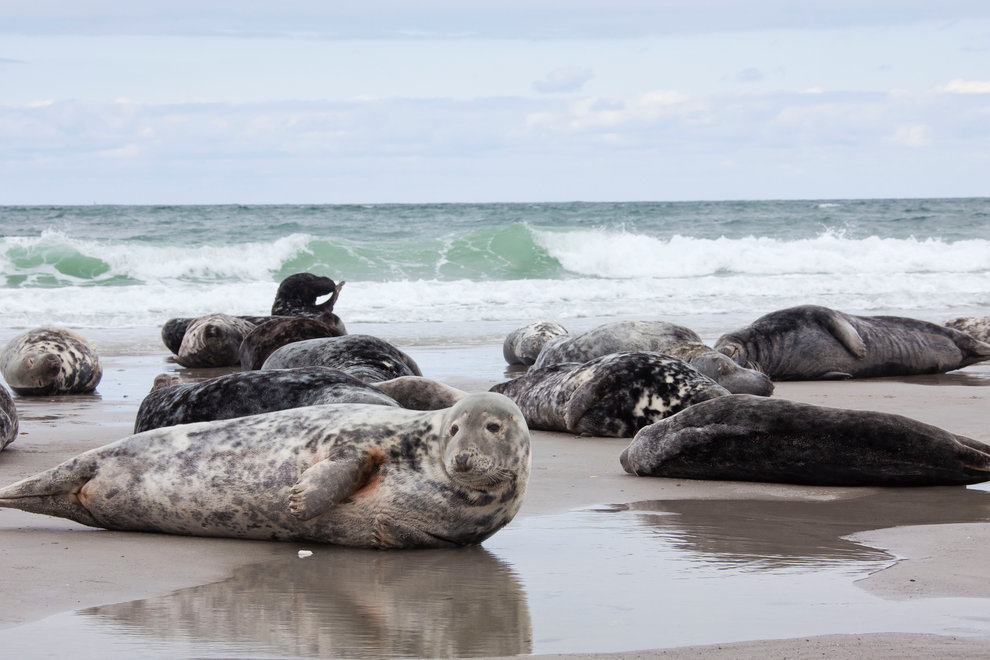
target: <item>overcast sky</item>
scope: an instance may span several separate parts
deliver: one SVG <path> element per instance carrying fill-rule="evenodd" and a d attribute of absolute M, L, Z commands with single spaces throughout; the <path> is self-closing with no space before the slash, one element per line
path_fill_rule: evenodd
<path fill-rule="evenodd" d="M 117 1 L 5 0 L 0 4 L 0 204 L 127 203 L 295 203 L 747 199 L 990 196 L 990 1 L 962 1 L 812 0 L 458 0 L 330 2 L 317 0 L 267 2 L 190 0 Z"/>

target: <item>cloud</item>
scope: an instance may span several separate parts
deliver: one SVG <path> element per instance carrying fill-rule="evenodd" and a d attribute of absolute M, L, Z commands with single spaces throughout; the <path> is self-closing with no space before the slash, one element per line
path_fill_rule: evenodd
<path fill-rule="evenodd" d="M 944 86 L 939 88 L 939 91 L 948 93 L 965 94 L 990 94 L 990 81 L 969 81 L 961 78 L 957 78 L 952 80 Z"/>
<path fill-rule="evenodd" d="M 929 146 L 932 143 L 928 136 L 929 128 L 922 124 L 900 125 L 891 138 L 894 142 L 913 148 Z"/>
<path fill-rule="evenodd" d="M 544 78 L 533 83 L 532 88 L 542 93 L 560 93 L 577 91 L 587 82 L 593 78 L 591 70 L 581 67 L 566 67 L 553 70 Z"/>

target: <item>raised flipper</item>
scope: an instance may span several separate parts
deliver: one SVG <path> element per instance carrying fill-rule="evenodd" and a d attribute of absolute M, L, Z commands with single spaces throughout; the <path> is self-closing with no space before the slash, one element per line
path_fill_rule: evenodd
<path fill-rule="evenodd" d="M 857 358 L 862 359 L 866 357 L 867 353 L 867 348 L 862 338 L 857 330 L 848 320 L 838 313 L 834 312 L 824 315 L 821 319 L 825 328 L 833 335 L 837 341 L 845 347 L 847 351 Z"/>
<path fill-rule="evenodd" d="M 301 520 L 309 520 L 328 512 L 331 508 L 368 484 L 371 477 L 384 460 L 384 455 L 378 450 L 361 456 L 342 459 L 327 459 L 319 462 L 304 471 L 292 488 L 289 500 L 289 508 L 292 515 Z"/>
<path fill-rule="evenodd" d="M 425 548 L 455 548 L 464 545 L 445 539 L 409 525 L 405 521 L 398 520 L 385 514 L 377 514 L 375 521 L 375 546 L 382 549 Z"/>
<path fill-rule="evenodd" d="M 95 527 L 102 527 L 85 506 L 85 494 L 83 490 L 85 486 L 95 474 L 95 468 L 90 465 L 89 470 L 75 461 L 71 461 L 39 474 L 32 476 L 0 489 L 0 507 L 14 509 L 69 519 L 84 525 Z"/>

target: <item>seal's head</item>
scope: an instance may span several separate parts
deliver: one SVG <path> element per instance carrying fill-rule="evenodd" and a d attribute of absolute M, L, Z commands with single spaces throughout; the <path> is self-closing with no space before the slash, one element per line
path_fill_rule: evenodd
<path fill-rule="evenodd" d="M 444 425 L 441 431 L 445 440 L 444 466 L 451 479 L 467 487 L 479 490 L 490 490 L 517 483 L 524 486 L 530 472 L 530 434 L 522 413 L 513 401 L 503 395 L 492 393 L 468 395 L 450 408 L 444 417 Z"/>
<path fill-rule="evenodd" d="M 11 387 L 27 390 L 42 392 L 54 386 L 54 382 L 62 367 L 62 361 L 56 354 L 37 352 L 25 356 L 23 360 L 15 364 L 11 372 L 5 375 Z"/>
<path fill-rule="evenodd" d="M 715 381 L 732 393 L 742 393 L 763 396 L 769 396 L 773 393 L 774 385 L 770 378 L 760 371 L 737 364 L 730 355 L 724 352 L 707 352 L 693 358 L 689 363 L 692 367 Z M 740 345 L 734 344 L 732 350 L 741 351 Z"/>
<path fill-rule="evenodd" d="M 330 278 L 309 273 L 296 273 L 285 278 L 279 285 L 271 311 L 272 315 L 297 315 L 301 313 L 312 313 L 331 312 L 344 282 L 336 283 Z M 323 303 L 317 304 L 317 297 L 332 294 L 331 298 Z"/>

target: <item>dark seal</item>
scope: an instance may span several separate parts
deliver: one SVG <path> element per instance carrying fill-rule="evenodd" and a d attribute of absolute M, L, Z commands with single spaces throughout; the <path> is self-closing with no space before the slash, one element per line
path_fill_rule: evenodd
<path fill-rule="evenodd" d="M 612 353 L 584 363 L 567 363 L 532 369 L 521 377 L 493 386 L 490 391 L 504 394 L 518 403 L 530 428 L 609 437 L 631 437 L 641 428 L 701 401 L 730 394 L 723 388 L 678 359 L 652 352 Z"/>
<path fill-rule="evenodd" d="M 11 339 L 0 352 L 0 372 L 13 391 L 23 396 L 37 396 L 90 393 L 96 388 L 102 377 L 102 366 L 98 355 L 83 336 L 69 329 L 54 327 L 41 327 L 21 334 Z"/>
<path fill-rule="evenodd" d="M 804 380 L 860 378 L 942 373 L 990 359 L 990 345 L 957 330 L 921 320 L 889 316 L 854 316 L 823 307 L 807 305 L 776 311 L 759 318 L 750 325 L 722 336 L 715 347 L 740 365 L 761 371 L 774 380 Z"/>
<path fill-rule="evenodd" d="M 17 409 L 9 391 L 2 385 L 0 385 L 0 451 L 16 439 L 19 428 L 19 419 Z"/>
<path fill-rule="evenodd" d="M 256 326 L 244 336 L 238 349 L 238 359 L 242 370 L 259 370 L 267 358 L 277 349 L 288 344 L 309 339 L 342 336 L 341 328 L 333 324 L 326 323 L 320 318 L 295 316 L 291 317 L 274 317 Z"/>
<path fill-rule="evenodd" d="M 294 369 L 239 372 L 224 375 L 199 382 L 156 386 L 140 403 L 133 432 L 137 433 L 152 429 L 180 424 L 227 419 L 299 407 L 335 403 L 357 403 L 398 406 L 397 402 L 378 390 L 336 369 L 317 366 Z"/>
<path fill-rule="evenodd" d="M 747 395 L 733 395 L 700 403 L 641 430 L 619 457 L 622 467 L 631 474 L 675 478 L 754 481 L 832 486 L 914 486 L 970 484 L 990 480 L 990 446 L 899 415 L 876 412 L 846 410 Z"/>
<path fill-rule="evenodd" d="M 0 506 L 71 519 L 84 525 L 118 530 L 335 544 L 375 548 L 440 548 L 479 544 L 511 521 L 521 505 L 530 472 L 530 435 L 517 406 L 503 396 L 486 393 L 469 395 L 450 408 L 431 412 L 361 404 L 311 406 L 228 420 L 179 425 L 149 431 L 88 451 L 47 471 L 0 489 Z"/>
<path fill-rule="evenodd" d="M 262 365 L 263 370 L 292 368 L 315 365 L 332 367 L 349 374 L 367 383 L 374 383 L 404 376 L 422 376 L 420 369 L 412 358 L 388 342 L 374 336 L 357 334 L 337 337 L 312 339 L 292 343 L 275 350 Z"/>

